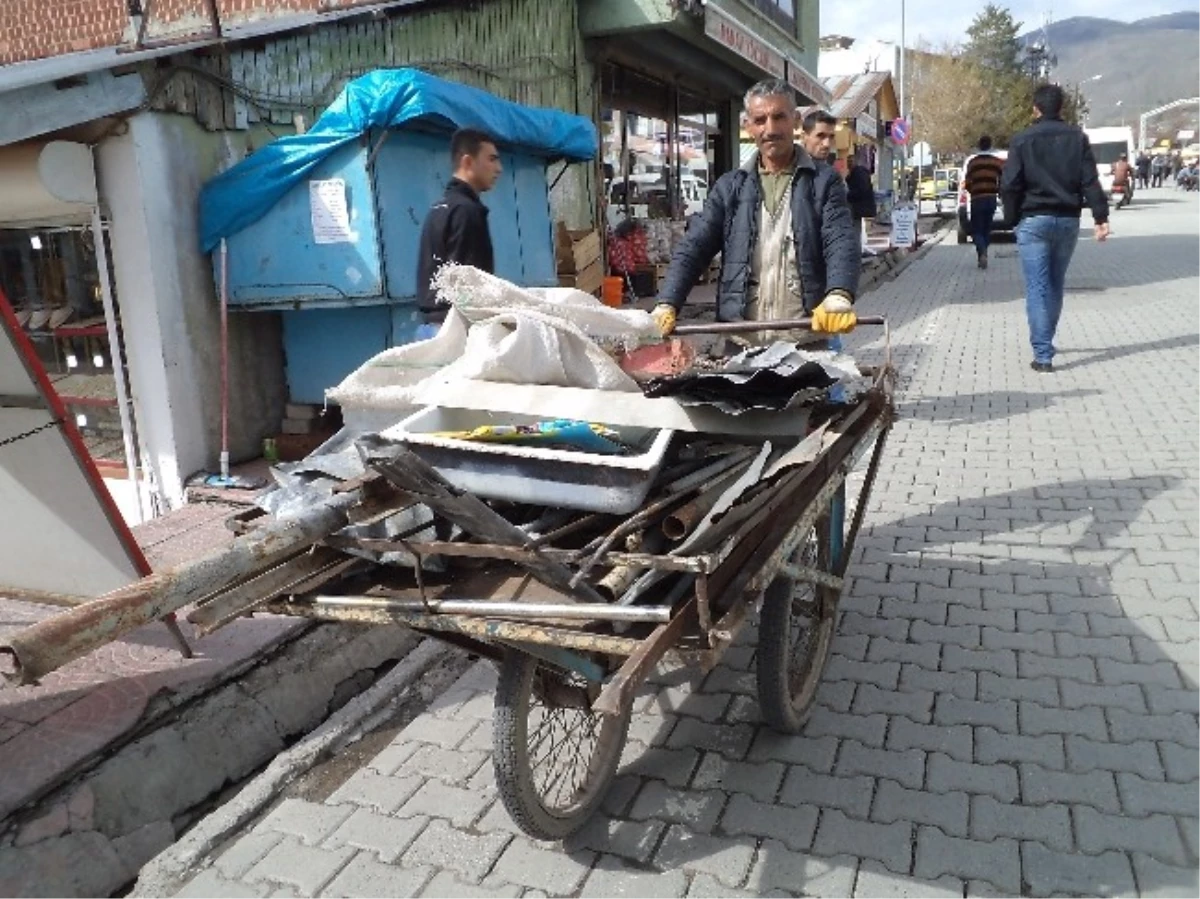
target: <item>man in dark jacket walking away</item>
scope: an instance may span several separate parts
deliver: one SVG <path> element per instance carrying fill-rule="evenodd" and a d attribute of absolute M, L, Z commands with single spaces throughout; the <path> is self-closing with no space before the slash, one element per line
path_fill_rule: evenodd
<path fill-rule="evenodd" d="M 488 223 L 488 210 L 479 196 L 493 187 L 502 172 L 501 162 L 494 140 L 486 133 L 473 129 L 459 129 L 451 138 L 451 155 L 454 172 L 442 198 L 431 207 L 421 232 L 417 277 L 418 305 L 431 321 L 441 321 L 447 307 L 440 303 L 432 286 L 433 279 L 441 265 L 448 262 L 470 265 L 494 274 L 494 254 Z"/>
<path fill-rule="evenodd" d="M 978 145 L 979 152 L 969 160 L 964 178 L 966 190 L 970 196 L 970 222 L 972 238 L 977 255 L 977 264 L 980 269 L 986 269 L 988 265 L 988 256 L 993 220 L 997 205 L 1004 160 L 992 153 L 992 138 L 984 134 L 980 139 Z"/>
<path fill-rule="evenodd" d="M 1107 199 L 1100 184 L 1095 159 L 1087 137 L 1080 129 L 1061 120 L 1065 92 L 1057 85 L 1043 84 L 1033 94 L 1035 124 L 1013 137 L 1003 175 L 1001 190 L 1007 220 L 1016 224 L 1015 232 L 1026 285 L 1026 305 L 1033 356 L 1032 368 L 1039 372 L 1051 372 L 1055 350 L 1053 342 L 1062 309 L 1066 273 L 1078 239 L 1083 199 L 1091 209 L 1096 241 L 1105 241 L 1109 235 Z"/>
<path fill-rule="evenodd" d="M 759 149 L 741 168 L 721 176 L 710 191 L 703 210 L 693 221 L 675 251 L 653 315 L 663 335 L 673 331 L 676 316 L 699 277 L 718 252 L 722 252 L 717 301 L 718 321 L 768 321 L 812 316 L 814 331 L 826 334 L 848 333 L 857 324 L 853 306 L 861 267 L 860 242 L 852 223 L 843 181 L 832 167 L 815 161 L 793 138 L 799 116 L 792 87 L 776 79 L 755 84 L 745 95 L 745 125 Z M 766 332 L 755 342 L 770 342 L 775 337 Z M 784 333 L 779 338 L 794 339 L 794 333 Z"/>
<path fill-rule="evenodd" d="M 860 247 L 865 247 L 865 233 L 863 229 L 863 220 L 876 218 L 877 212 L 874 188 L 869 170 L 852 155 L 847 161 L 847 173 L 845 179 L 847 190 L 847 198 L 850 209 L 855 232 L 860 235 Z"/>

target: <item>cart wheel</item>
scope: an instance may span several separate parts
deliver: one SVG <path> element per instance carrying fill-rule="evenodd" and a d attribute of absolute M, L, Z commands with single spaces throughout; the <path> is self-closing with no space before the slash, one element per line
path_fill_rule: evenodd
<path fill-rule="evenodd" d="M 493 729 L 495 778 L 506 809 L 522 830 L 536 839 L 559 840 L 581 828 L 599 805 L 617 769 L 629 724 L 629 711 L 616 718 L 592 713 L 588 682 L 578 675 L 555 668 L 524 652 L 509 649 L 501 664 L 495 698 Z"/>
<path fill-rule="evenodd" d="M 757 658 L 757 682 L 760 708 L 767 725 L 783 733 L 799 733 L 811 709 L 820 679 L 828 658 L 836 616 L 837 593 L 829 588 L 780 576 L 774 580 L 765 592 L 760 619 Z M 829 571 L 829 528 L 825 523 L 818 525 L 800 545 L 791 559 L 797 565 L 823 571 Z"/>

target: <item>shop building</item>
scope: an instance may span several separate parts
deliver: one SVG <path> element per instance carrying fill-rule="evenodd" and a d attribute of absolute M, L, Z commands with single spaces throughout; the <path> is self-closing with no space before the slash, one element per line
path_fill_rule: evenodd
<path fill-rule="evenodd" d="M 831 95 L 829 111 L 838 121 L 835 140 L 839 163 L 844 164 L 851 158 L 871 171 L 876 191 L 887 195 L 893 188 L 894 144 L 889 135 L 889 124 L 900 115 L 890 72 L 877 71 L 823 79 Z"/>
<path fill-rule="evenodd" d="M 0 283 L 63 385 L 106 472 L 116 480 L 131 473 L 140 484 L 146 517 L 182 503 L 187 476 L 215 466 L 220 445 L 220 330 L 213 260 L 198 249 L 197 198 L 201 184 L 257 148 L 314 120 L 348 80 L 377 68 L 412 67 L 487 90 L 503 99 L 584 115 L 596 122 L 604 146 L 594 162 L 552 168 L 547 174 L 552 219 L 575 229 L 603 227 L 616 182 L 635 177 L 647 217 L 677 222 L 696 209 L 714 179 L 738 164 L 740 102 L 746 88 L 763 77 L 782 77 L 796 87 L 802 103 L 829 103 L 829 93 L 817 78 L 818 0 L 719 0 L 668 3 L 616 0 L 482 0 L 473 4 L 391 0 L 261 0 L 251 9 L 237 0 L 174 0 L 168 3 L 113 3 L 102 0 L 17 0 L 4 4 L 0 24 L 14 40 L 0 45 L 0 184 L 28 182 L 30 198 L 0 190 Z M 263 438 L 277 431 L 288 396 L 280 314 L 259 311 L 229 316 L 230 448 L 234 461 L 258 455 Z M 626 185 L 616 198 L 627 205 L 636 192 Z M 78 162 L 65 166 L 39 162 L 68 156 Z"/>

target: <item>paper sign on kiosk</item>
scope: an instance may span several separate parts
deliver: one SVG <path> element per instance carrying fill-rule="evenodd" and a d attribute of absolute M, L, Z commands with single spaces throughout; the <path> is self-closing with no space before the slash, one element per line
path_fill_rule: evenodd
<path fill-rule="evenodd" d="M 340 179 L 313 180 L 309 181 L 311 218 L 315 244 L 347 243 L 354 242 L 355 236 L 351 230 L 350 218 L 346 195 L 346 181 Z"/>

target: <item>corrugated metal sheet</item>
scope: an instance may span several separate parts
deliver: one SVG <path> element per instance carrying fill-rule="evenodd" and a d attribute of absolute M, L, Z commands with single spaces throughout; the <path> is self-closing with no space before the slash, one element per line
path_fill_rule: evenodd
<path fill-rule="evenodd" d="M 259 42 L 238 44 L 226 55 L 176 57 L 176 68 L 149 72 L 151 84 L 166 75 L 154 97 L 154 109 L 192 115 L 209 130 L 244 129 L 258 122 L 289 125 L 297 112 L 311 122 L 351 78 L 376 69 L 409 66 L 474 86 L 519 103 L 549 107 L 593 117 L 591 66 L 584 59 L 573 2 L 558 0 L 492 0 L 488 2 L 422 9 L 389 18 L 364 17 L 331 22 L 315 29 Z"/>
<path fill-rule="evenodd" d="M 851 76 L 843 76 L 827 78 L 822 81 L 832 94 L 831 114 L 840 119 L 853 119 L 866 111 L 870 103 L 889 81 L 891 76 L 889 72 L 869 72 Z"/>

